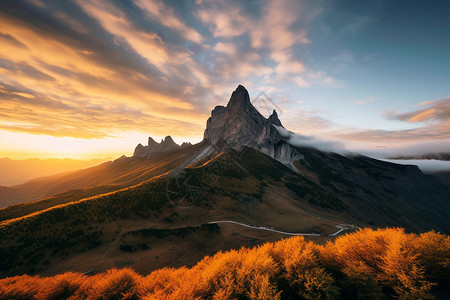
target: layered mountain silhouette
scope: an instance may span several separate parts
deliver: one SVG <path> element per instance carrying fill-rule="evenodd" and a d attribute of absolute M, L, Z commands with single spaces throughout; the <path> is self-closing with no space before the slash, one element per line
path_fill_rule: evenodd
<path fill-rule="evenodd" d="M 155 141 L 150 137 L 148 138 L 148 142 L 147 146 L 143 146 L 142 144 L 138 144 L 138 145 L 135 149 L 133 156 L 138 157 L 145 157 L 150 154 L 153 153 L 158 153 L 171 151 L 186 147 L 191 145 L 192 144 L 188 143 L 185 142 L 180 145 L 176 144 L 173 140 L 171 136 L 167 136 L 159 143 Z"/>
<path fill-rule="evenodd" d="M 105 270 L 124 261 L 143 274 L 164 266 L 192 265 L 205 256 L 220 250 L 250 246 L 278 239 L 287 235 L 278 232 L 300 232 L 319 235 L 325 240 L 336 231 L 335 225 L 350 224 L 347 228 L 400 226 L 410 231 L 421 232 L 433 229 L 446 233 L 450 233 L 450 189 L 432 177 L 423 174 L 418 167 L 394 164 L 358 155 L 346 156 L 305 147 L 297 147 L 289 143 L 289 131 L 284 128 L 275 111 L 267 119 L 252 105 L 247 89 L 238 85 L 226 106 L 215 107 L 206 123 L 203 142 L 193 145 L 187 144 L 177 145 L 169 135 L 159 143 L 150 138 L 146 146 L 138 145 L 132 157 L 124 157 L 92 168 L 27 183 L 25 187 L 39 195 L 46 194 L 40 200 L 11 206 L 0 210 L 0 258 L 0 276 L 36 272 L 47 275 L 69 270 L 84 272 Z M 273 227 L 279 231 L 261 231 L 230 223 L 218 223 L 212 227 L 209 223 L 223 220 L 237 222 L 255 227 Z"/>

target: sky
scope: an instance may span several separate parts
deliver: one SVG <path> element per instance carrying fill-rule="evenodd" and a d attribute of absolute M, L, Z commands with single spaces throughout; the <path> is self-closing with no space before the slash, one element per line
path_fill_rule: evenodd
<path fill-rule="evenodd" d="M 120 1 L 86 1 L 2 0 L 0 4 L 0 157 L 22 158 L 39 157 L 101 158 L 132 154 L 136 143 L 145 143 L 150 135 L 156 140 L 170 134 L 176 141 L 200 142 L 210 111 L 217 105 L 225 105 L 239 83 L 246 87 L 255 106 L 265 115 L 274 108 L 287 129 L 313 140 L 322 141 L 342 149 L 378 156 L 450 151 L 450 40 L 449 1 L 378 0 L 374 1 L 341 0 L 183 1 L 136 0 Z"/>

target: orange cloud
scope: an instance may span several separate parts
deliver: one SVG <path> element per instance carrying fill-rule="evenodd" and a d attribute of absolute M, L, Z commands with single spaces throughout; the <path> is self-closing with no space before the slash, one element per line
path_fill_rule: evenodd
<path fill-rule="evenodd" d="M 117 37 L 119 42 L 123 42 L 127 43 L 140 55 L 160 69 L 163 69 L 165 63 L 168 61 L 169 57 L 162 40 L 156 33 L 152 33 L 136 30 L 138 29 L 132 27 L 122 12 L 115 8 L 111 5 L 102 1 L 92 2 L 78 1 L 78 3 L 88 14 L 97 19 L 104 28 L 104 29 Z"/>
<path fill-rule="evenodd" d="M 430 107 L 417 110 L 411 112 L 403 113 L 390 112 L 388 116 L 389 119 L 393 119 L 415 123 L 416 122 L 430 122 L 432 121 L 437 122 L 450 123 L 450 96 L 444 99 L 422 102 L 419 106 L 430 106 Z"/>
<path fill-rule="evenodd" d="M 436 112 L 436 109 L 434 108 L 430 108 L 415 115 L 408 119 L 409 122 L 420 122 L 424 121 L 433 117 Z"/>
<path fill-rule="evenodd" d="M 66 136 L 81 138 L 99 138 L 116 135 L 126 131 L 139 131 L 162 135 L 171 134 L 181 136 L 191 135 L 197 136 L 202 134 L 206 114 L 197 111 L 191 103 L 180 98 L 180 94 L 169 94 L 154 84 L 149 84 L 149 78 L 134 69 L 113 68 L 114 61 L 103 61 L 101 53 L 91 50 L 76 40 L 71 40 L 49 31 L 42 31 L 39 27 L 31 26 L 11 16 L 0 14 L 0 83 L 0 96 L 2 103 L 0 110 L 0 128 L 7 131 L 49 135 L 61 137 Z M 175 52 L 165 49 L 166 45 L 156 34 L 140 31 L 135 31 L 125 18 L 94 6 L 85 3 L 88 11 L 109 31 L 125 41 L 140 55 L 162 70 L 169 62 L 169 54 L 173 59 L 169 63 L 179 63 L 190 53 Z M 68 26 L 68 30 L 76 29 L 76 32 L 84 32 L 79 23 L 70 19 L 68 15 L 60 13 L 56 16 Z M 197 77 L 206 77 L 198 70 Z"/>

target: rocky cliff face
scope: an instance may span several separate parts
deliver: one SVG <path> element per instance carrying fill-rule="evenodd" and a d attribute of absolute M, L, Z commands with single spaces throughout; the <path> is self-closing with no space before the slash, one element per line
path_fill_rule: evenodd
<path fill-rule="evenodd" d="M 226 107 L 222 106 L 216 106 L 212 112 L 210 117 L 207 121 L 206 129 L 204 133 L 204 139 L 220 150 L 227 147 L 233 148 L 238 150 L 245 146 L 255 149 L 279 161 L 287 164 L 299 159 L 303 158 L 302 154 L 293 146 L 288 143 L 286 137 L 282 136 L 276 126 L 283 127 L 277 115 L 276 111 L 267 119 L 262 115 L 258 111 L 251 103 L 248 92 L 243 86 L 239 85 L 233 93 Z"/>
<path fill-rule="evenodd" d="M 204 134 L 204 140 L 214 147 L 208 151 L 204 151 L 199 157 L 209 154 L 213 151 L 222 151 L 228 148 L 239 150 L 243 147 L 249 147 L 259 151 L 285 164 L 291 164 L 292 162 L 304 158 L 297 148 L 288 143 L 289 133 L 283 126 L 275 110 L 267 119 L 262 115 L 258 111 L 252 104 L 247 90 L 240 84 L 232 94 L 227 106 L 216 106 L 212 111 L 211 116 L 208 120 Z M 189 143 L 184 143 L 180 146 L 176 144 L 169 135 L 159 144 L 150 137 L 147 146 L 140 144 L 136 147 L 133 157 L 145 157 L 153 153 L 170 151 L 187 147 L 192 145 Z"/>
<path fill-rule="evenodd" d="M 150 137 L 149 137 L 147 146 L 143 146 L 142 144 L 138 144 L 136 148 L 135 149 L 133 156 L 138 157 L 144 157 L 152 153 L 165 152 L 179 149 L 182 147 L 181 146 L 175 143 L 171 137 L 172 136 L 167 136 L 159 143 L 155 141 Z"/>

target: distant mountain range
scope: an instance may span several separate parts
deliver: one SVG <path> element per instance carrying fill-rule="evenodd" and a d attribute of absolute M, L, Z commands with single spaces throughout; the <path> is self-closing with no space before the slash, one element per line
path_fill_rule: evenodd
<path fill-rule="evenodd" d="M 69 171 L 72 171 L 97 165 L 105 161 L 104 159 L 86 160 L 62 159 L 42 159 L 34 158 L 22 160 L 14 160 L 7 158 L 0 158 L 0 186 L 11 186 L 21 184 L 29 180 L 41 177 L 49 176 Z"/>
<path fill-rule="evenodd" d="M 15 188 L 29 190 L 29 197 L 46 194 L 50 196 L 38 201 L 14 205 L 0 210 L 0 258 L 0 276 L 24 273 L 54 274 L 65 271 L 96 272 L 115 266 L 131 266 L 142 274 L 166 266 L 192 265 L 205 256 L 221 250 L 255 245 L 279 239 L 289 233 L 307 233 L 319 241 L 330 240 L 339 226 L 344 232 L 360 227 L 387 227 L 400 226 L 414 232 L 433 230 L 450 233 L 450 189 L 433 177 L 424 175 L 417 166 L 390 163 L 359 155 L 345 156 L 290 144 L 291 132 L 284 128 L 275 111 L 268 119 L 261 115 L 251 103 L 247 90 L 242 86 L 237 87 L 226 106 L 216 106 L 207 122 L 203 141 L 194 145 L 187 144 L 177 145 L 169 135 L 159 143 L 150 138 L 147 146 L 137 145 L 133 157 L 124 157 L 87 169 L 27 183 Z M 275 230 L 257 230 L 263 227 Z"/>

